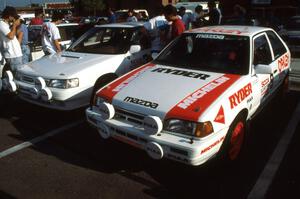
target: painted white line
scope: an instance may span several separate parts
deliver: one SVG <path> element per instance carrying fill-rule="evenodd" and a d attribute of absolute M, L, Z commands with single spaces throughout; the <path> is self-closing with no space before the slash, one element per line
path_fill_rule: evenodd
<path fill-rule="evenodd" d="M 265 167 L 248 196 L 247 199 L 263 199 L 266 195 L 268 190 L 283 159 L 288 148 L 290 142 L 293 136 L 297 126 L 300 120 L 300 103 L 299 101 L 296 109 L 293 114 L 292 118 L 284 132 L 284 133 L 281 139 L 277 145 L 273 153 Z"/>
<path fill-rule="evenodd" d="M 80 120 L 69 124 L 59 128 L 51 131 L 41 136 L 35 138 L 31 140 L 20 144 L 6 150 L 0 153 L 0 159 L 11 154 L 21 150 L 25 148 L 29 147 L 50 137 L 60 133 L 64 131 L 79 125 L 80 124 L 84 122 L 84 120 Z"/>

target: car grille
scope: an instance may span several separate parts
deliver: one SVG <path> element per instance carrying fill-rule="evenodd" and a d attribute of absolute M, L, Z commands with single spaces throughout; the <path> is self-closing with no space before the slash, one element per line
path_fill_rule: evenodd
<path fill-rule="evenodd" d="M 143 125 L 144 115 L 139 114 L 126 110 L 119 108 L 116 107 L 115 110 L 116 114 L 115 112 L 115 119 L 118 120 L 125 120 L 131 122 L 132 122 L 139 125 Z"/>

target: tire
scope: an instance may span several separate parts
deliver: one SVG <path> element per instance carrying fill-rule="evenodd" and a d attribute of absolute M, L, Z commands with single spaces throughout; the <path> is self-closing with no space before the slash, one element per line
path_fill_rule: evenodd
<path fill-rule="evenodd" d="M 94 98 L 94 95 L 95 97 L 97 91 L 101 88 L 107 84 L 111 82 L 117 78 L 118 78 L 118 76 L 114 74 L 110 74 L 112 75 L 103 76 L 105 77 L 100 77 L 96 82 L 93 88 L 93 89 L 90 99 L 90 105 L 92 106 Z"/>
<path fill-rule="evenodd" d="M 280 87 L 279 91 L 280 99 L 282 102 L 286 101 L 288 93 L 289 93 L 289 76 L 287 75 L 284 79 L 282 85 Z"/>
<path fill-rule="evenodd" d="M 220 158 L 222 162 L 223 160 L 225 164 L 230 164 L 238 162 L 241 156 L 246 139 L 247 125 L 245 117 L 241 114 L 236 117 L 236 118 L 231 124 L 223 144 L 221 148 L 220 149 Z"/>

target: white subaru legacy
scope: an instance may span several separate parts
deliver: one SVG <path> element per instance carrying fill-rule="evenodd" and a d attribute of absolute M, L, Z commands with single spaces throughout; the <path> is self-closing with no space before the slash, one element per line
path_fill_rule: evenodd
<path fill-rule="evenodd" d="M 125 23 L 121 24 L 111 24 L 95 26 L 87 32 L 76 41 L 66 50 L 59 54 L 50 55 L 24 65 L 13 75 L 9 71 L 3 81 L 3 86 L 17 92 L 20 98 L 29 102 L 35 104 L 53 109 L 64 110 L 70 110 L 85 106 L 89 104 L 94 92 L 109 82 L 137 67 L 147 62 L 150 56 L 150 50 L 149 46 L 145 44 L 141 33 L 142 23 Z"/>
<path fill-rule="evenodd" d="M 247 134 L 247 124 L 266 104 L 279 90 L 284 91 L 288 85 L 288 75 L 291 59 L 289 50 L 284 42 L 272 29 L 260 27 L 236 26 L 212 26 L 193 30 L 184 33 L 161 52 L 155 60 L 123 76 L 99 90 L 91 107 L 86 110 L 87 119 L 98 131 L 103 138 L 113 138 L 144 150 L 154 159 L 166 158 L 192 165 L 200 165 L 216 155 L 231 162 L 237 160 Z"/>

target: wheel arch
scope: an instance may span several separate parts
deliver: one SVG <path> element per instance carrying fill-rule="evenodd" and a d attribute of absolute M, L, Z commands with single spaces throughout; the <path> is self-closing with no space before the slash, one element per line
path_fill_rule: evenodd
<path fill-rule="evenodd" d="M 92 104 L 94 100 L 96 92 L 102 87 L 111 82 L 120 76 L 116 75 L 118 74 L 112 73 L 108 73 L 104 74 L 97 78 L 97 79 L 94 84 L 90 99 L 90 104 Z"/>

